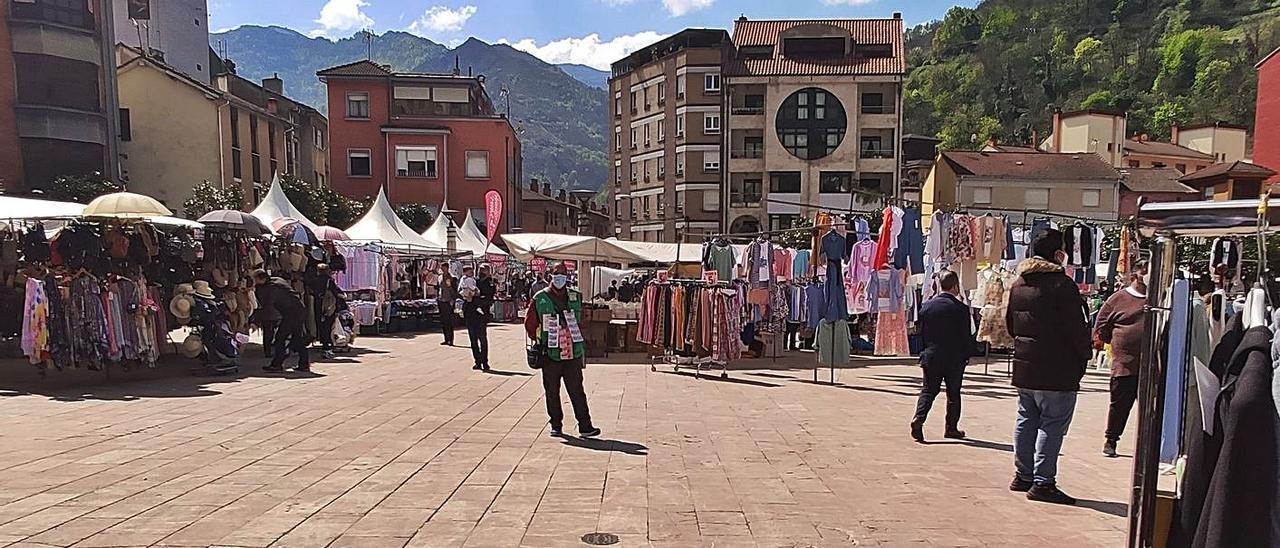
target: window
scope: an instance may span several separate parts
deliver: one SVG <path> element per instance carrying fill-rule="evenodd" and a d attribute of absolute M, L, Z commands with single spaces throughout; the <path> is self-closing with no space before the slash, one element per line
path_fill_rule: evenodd
<path fill-rule="evenodd" d="M 973 195 L 973 204 L 991 204 L 991 193 L 992 189 L 989 187 L 975 187 Z"/>
<path fill-rule="evenodd" d="M 744 96 L 744 107 L 753 110 L 762 110 L 764 107 L 764 95 L 758 94 L 750 94 Z"/>
<path fill-rule="evenodd" d="M 1162 162 L 1153 162 L 1151 167 L 1156 168 L 1161 168 L 1166 167 L 1166 164 Z"/>
<path fill-rule="evenodd" d="M 276 144 L 276 124 L 272 121 L 268 121 L 268 135 L 269 157 L 273 159 L 277 159 Z"/>
<path fill-rule="evenodd" d="M 638 145 L 637 134 L 637 130 L 633 127 L 630 131 L 630 149 L 636 149 Z"/>
<path fill-rule="evenodd" d="M 887 158 L 891 157 L 891 153 L 884 148 L 883 141 L 880 136 L 865 136 L 861 138 L 861 158 L 869 159 L 876 158 Z"/>
<path fill-rule="evenodd" d="M 1049 189 L 1026 189 L 1024 198 L 1026 207 L 1031 208 L 1044 209 L 1048 207 L 1049 201 Z"/>
<path fill-rule="evenodd" d="M 1084 189 L 1082 196 L 1082 206 L 1085 207 L 1095 208 L 1100 206 L 1101 190 L 1091 189 Z"/>
<path fill-rule="evenodd" d="M 1186 164 L 1175 164 L 1175 169 L 1184 174 L 1186 174 Z"/>
<path fill-rule="evenodd" d="M 126 142 L 131 141 L 131 129 L 130 112 L 128 108 L 119 108 L 119 137 L 121 141 Z"/>
<path fill-rule="evenodd" d="M 645 182 L 649 182 L 650 180 L 649 160 L 643 160 L 642 163 L 643 178 Z"/>
<path fill-rule="evenodd" d="M 888 113 L 888 109 L 884 107 L 884 95 L 881 93 L 863 93 L 861 96 L 861 113 L 866 114 L 879 114 Z"/>
<path fill-rule="evenodd" d="M 637 172 L 635 163 L 630 163 L 630 181 L 633 183 L 637 182 Z"/>
<path fill-rule="evenodd" d="M 702 211 L 707 212 L 712 212 L 720 210 L 720 194 L 718 190 L 707 190 L 703 192 L 703 200 Z"/>
<path fill-rule="evenodd" d="M 325 148 L 325 135 L 323 130 L 319 128 L 314 128 L 314 134 L 313 139 L 314 145 L 317 149 L 324 150 Z"/>
<path fill-rule="evenodd" d="M 665 102 L 665 82 L 657 82 L 657 100 L 660 105 Z"/>
<path fill-rule="evenodd" d="M 660 143 L 665 141 L 665 127 L 664 120 L 660 119 L 657 122 L 657 138 Z"/>
<path fill-rule="evenodd" d="M 677 177 L 682 177 L 684 173 L 684 154 L 679 152 L 676 156 L 676 173 Z"/>
<path fill-rule="evenodd" d="M 721 75 L 718 73 L 708 73 L 704 75 L 704 91 L 708 93 L 718 93 L 721 89 Z"/>
<path fill-rule="evenodd" d="M 801 217 L 799 215 L 791 214 L 773 214 L 769 216 L 769 229 L 772 231 L 777 231 L 786 230 L 795 227 Z"/>
<path fill-rule="evenodd" d="M 615 151 L 621 151 L 622 146 L 621 135 L 621 126 L 615 126 Z"/>
<path fill-rule="evenodd" d="M 853 174 L 850 172 L 827 172 L 825 171 L 820 173 L 819 180 L 819 192 L 826 194 L 843 194 L 851 192 L 852 188 Z"/>
<path fill-rule="evenodd" d="M 233 148 L 237 148 L 240 147 L 240 138 L 238 130 L 238 109 L 234 107 L 230 107 L 229 111 L 231 138 L 231 143 Z"/>
<path fill-rule="evenodd" d="M 1114 143 L 1107 143 L 1107 152 L 1113 152 Z"/>
<path fill-rule="evenodd" d="M 363 177 L 371 176 L 371 153 L 369 149 L 350 149 L 348 152 L 348 175 L 352 176 Z"/>
<path fill-rule="evenodd" d="M 716 153 L 704 153 L 704 173 L 714 173 L 719 171 L 720 163 L 719 157 Z"/>
<path fill-rule="evenodd" d="M 259 152 L 258 125 L 258 117 L 251 115 L 249 121 L 249 128 L 251 143 L 251 151 L 255 153 Z"/>
<path fill-rule="evenodd" d="M 1140 166 L 1140 162 L 1136 160 L 1129 160 L 1128 163 L 1128 167 L 1133 168 L 1139 168 Z"/>
<path fill-rule="evenodd" d="M 761 179 L 744 179 L 739 182 L 733 182 L 731 185 L 731 201 L 735 207 L 744 207 L 759 204 L 762 197 L 762 183 Z"/>
<path fill-rule="evenodd" d="M 685 119 L 684 115 L 678 115 L 676 121 L 677 119 L 677 129 L 676 133 L 677 137 L 683 137 L 685 132 Z"/>
<path fill-rule="evenodd" d="M 489 163 L 489 151 L 466 151 L 466 171 L 465 176 L 468 178 L 490 178 Z"/>
<path fill-rule="evenodd" d="M 242 161 L 241 150 L 238 148 L 232 148 L 232 171 L 233 179 L 238 180 L 236 181 L 242 180 Z"/>
<path fill-rule="evenodd" d="M 620 97 L 615 97 L 615 116 L 621 116 L 622 112 L 621 99 Z"/>
<path fill-rule="evenodd" d="M 347 93 L 347 118 L 364 119 L 369 119 L 369 94 L 364 92 L 357 93 Z"/>
<path fill-rule="evenodd" d="M 815 160 L 831 154 L 841 143 L 846 132 L 847 120 L 843 107 L 836 97 L 823 89 L 811 87 L 802 89 L 793 93 L 784 100 L 777 113 L 776 125 L 778 138 L 792 155 L 804 160 Z"/>
<path fill-rule="evenodd" d="M 643 126 L 644 130 L 644 143 L 645 147 L 649 147 L 651 144 L 650 131 L 650 127 L 647 123 Z"/>
<path fill-rule="evenodd" d="M 704 134 L 710 135 L 719 134 L 720 132 L 720 115 L 717 113 L 707 113 L 704 117 Z"/>
<path fill-rule="evenodd" d="M 743 149 L 741 157 L 746 158 L 763 158 L 763 137 L 748 136 L 743 138 Z"/>
<path fill-rule="evenodd" d="M 615 172 L 615 186 L 620 186 L 622 181 L 622 169 L 619 167 L 614 170 Z"/>
<path fill-rule="evenodd" d="M 801 176 L 799 172 L 773 172 L 769 174 L 770 178 L 770 193 L 790 193 L 797 194 L 801 192 Z"/>
<path fill-rule="evenodd" d="M 632 114 L 636 113 L 637 109 L 637 94 L 635 91 L 631 91 L 629 96 L 630 100 L 630 110 Z"/>
<path fill-rule="evenodd" d="M 432 147 L 396 147 L 396 163 L 397 177 L 410 177 L 433 178 L 437 177 L 437 162 L 436 149 Z"/>
<path fill-rule="evenodd" d="M 677 96 L 681 98 L 685 96 L 686 86 L 686 76 L 682 74 L 677 76 Z"/>
<path fill-rule="evenodd" d="M 657 174 L 659 179 L 665 177 L 665 157 L 659 156 L 657 159 Z"/>

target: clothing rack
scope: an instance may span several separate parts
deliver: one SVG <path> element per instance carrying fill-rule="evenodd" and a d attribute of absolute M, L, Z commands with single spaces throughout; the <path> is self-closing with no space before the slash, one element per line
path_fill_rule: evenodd
<path fill-rule="evenodd" d="M 881 199 L 884 205 L 896 204 L 911 205 L 930 205 L 937 206 L 941 210 L 967 210 L 972 211 L 1031 215 L 1092 222 L 1101 225 L 1120 225 L 1123 221 L 1113 221 L 1039 210 L 1002 208 L 998 207 L 973 207 L 963 208 L 955 204 L 947 204 L 887 196 L 854 189 L 854 192 L 873 195 Z M 872 215 L 874 211 L 867 211 L 850 208 L 847 209 L 800 201 L 777 198 L 766 198 L 767 202 L 788 205 L 799 206 L 824 211 L 851 214 Z"/>
<path fill-rule="evenodd" d="M 673 366 L 673 371 L 678 373 L 681 367 L 692 368 L 695 374 L 695 378 L 700 378 L 700 374 L 703 369 L 710 370 L 719 366 L 721 378 L 728 378 L 727 361 L 717 360 L 711 357 L 700 358 L 676 355 L 672 349 L 664 347 L 662 356 L 655 356 L 651 358 L 651 372 L 656 372 L 658 362 Z M 658 285 L 669 285 L 673 284 L 692 285 L 722 289 L 730 289 L 730 284 L 726 281 L 721 281 L 713 284 L 705 280 L 695 279 L 672 278 L 665 281 L 653 281 Z M 732 334 L 735 338 L 739 334 Z"/>

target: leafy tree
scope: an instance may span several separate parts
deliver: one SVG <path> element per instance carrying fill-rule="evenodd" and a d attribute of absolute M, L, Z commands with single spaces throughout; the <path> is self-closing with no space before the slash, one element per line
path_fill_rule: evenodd
<path fill-rule="evenodd" d="M 371 197 L 367 196 L 362 199 L 353 199 L 325 187 L 322 191 L 328 204 L 326 224 L 341 229 L 349 228 L 368 210 L 373 201 Z"/>
<path fill-rule="evenodd" d="M 58 177 L 52 182 L 52 188 L 48 194 L 50 198 L 54 200 L 86 203 L 99 196 L 122 191 L 123 187 L 118 183 L 104 176 L 97 171 L 89 175 L 66 175 Z"/>
<path fill-rule="evenodd" d="M 327 200 L 330 196 L 327 191 L 293 175 L 283 175 L 280 180 L 281 186 L 290 202 L 305 216 L 310 220 L 318 224 L 327 224 L 329 204 Z"/>
<path fill-rule="evenodd" d="M 1097 109 L 1112 110 L 1117 108 L 1117 99 L 1111 91 L 1106 90 L 1102 90 L 1093 93 L 1086 98 L 1081 104 L 1081 108 L 1086 109 Z"/>
<path fill-rule="evenodd" d="M 976 44 L 982 33 L 982 24 L 974 9 L 955 6 L 948 10 L 934 37 L 933 45 L 935 50 L 944 53 L 953 54 L 971 50 Z"/>
<path fill-rule="evenodd" d="M 1076 64 L 1085 74 L 1094 75 L 1096 76 L 1104 70 L 1103 65 L 1105 61 L 1105 49 L 1103 43 L 1099 40 L 1095 38 L 1087 36 L 1079 41 L 1074 48 L 1073 57 Z"/>
<path fill-rule="evenodd" d="M 190 219 L 196 219 L 212 211 L 229 209 L 238 210 L 244 206 L 243 192 L 238 185 L 217 185 L 208 181 L 204 181 L 193 187 L 192 196 L 183 203 L 183 215 Z"/>
<path fill-rule="evenodd" d="M 403 204 L 395 207 L 396 214 L 411 228 L 416 232 L 420 233 L 430 226 L 432 219 L 431 211 L 423 204 Z"/>
<path fill-rule="evenodd" d="M 1167 101 L 1157 107 L 1152 114 L 1151 123 L 1149 130 L 1150 135 L 1154 138 L 1165 139 L 1170 137 L 1172 125 L 1184 125 L 1190 120 L 1189 111 L 1183 103 L 1178 101 Z"/>

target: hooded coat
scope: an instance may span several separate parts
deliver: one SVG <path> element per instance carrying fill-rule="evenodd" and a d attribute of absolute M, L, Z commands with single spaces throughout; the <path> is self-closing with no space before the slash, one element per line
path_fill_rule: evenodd
<path fill-rule="evenodd" d="M 1009 331 L 1014 338 L 1013 385 L 1021 389 L 1059 391 L 1078 391 L 1088 360 L 1092 354 L 1089 328 L 1085 312 L 1085 304 L 1074 281 L 1067 277 L 1062 266 L 1039 257 L 1032 257 L 1019 264 L 1017 280 L 1010 287 L 1006 319 Z"/>

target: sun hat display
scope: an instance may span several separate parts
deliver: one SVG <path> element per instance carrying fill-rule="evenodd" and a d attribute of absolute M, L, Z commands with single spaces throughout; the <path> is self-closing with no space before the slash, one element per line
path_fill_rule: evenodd
<path fill-rule="evenodd" d="M 204 353 L 204 345 L 202 339 L 199 334 L 193 332 L 186 337 L 181 344 L 181 353 L 188 358 L 196 358 L 200 356 Z"/>
<path fill-rule="evenodd" d="M 175 287 L 174 296 L 169 304 L 169 311 L 180 323 L 185 324 L 190 318 L 190 312 L 193 304 L 191 300 L 194 289 L 192 284 L 179 284 Z"/>

